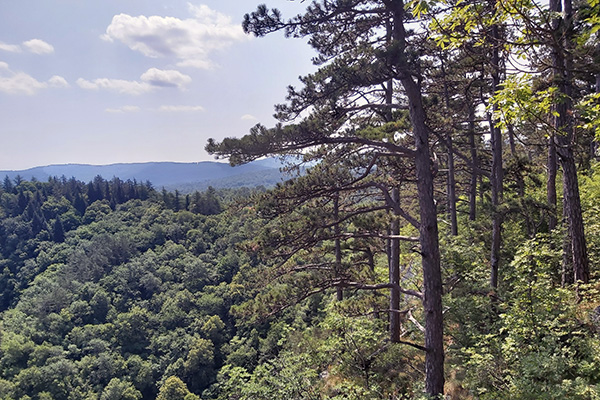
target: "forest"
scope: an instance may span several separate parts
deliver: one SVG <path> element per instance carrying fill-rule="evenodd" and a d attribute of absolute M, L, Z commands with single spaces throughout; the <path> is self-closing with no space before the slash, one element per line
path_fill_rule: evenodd
<path fill-rule="evenodd" d="M 152 184 L 98 177 L 87 183 L 63 177 L 44 182 L 5 178 L 0 188 L 0 399 L 145 399 L 169 400 L 332 399 L 600 399 L 600 221 L 600 39 L 600 1 L 550 0 L 547 5 L 526 0 L 485 1 L 313 0 L 303 13 L 286 20 L 278 10 L 262 5 L 244 16 L 243 30 L 258 37 L 281 32 L 291 39 L 304 37 L 315 50 L 316 72 L 300 78 L 302 87 L 289 86 L 286 102 L 275 106 L 277 126 L 256 125 L 246 136 L 208 141 L 207 151 L 236 165 L 271 156 L 281 157 L 290 179 L 272 188 L 212 189 L 185 195 L 153 188 Z"/>

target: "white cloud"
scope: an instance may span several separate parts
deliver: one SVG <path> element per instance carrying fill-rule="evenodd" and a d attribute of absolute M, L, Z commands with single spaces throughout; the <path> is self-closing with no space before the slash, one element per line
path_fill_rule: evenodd
<path fill-rule="evenodd" d="M 254 116 L 250 114 L 246 114 L 242 116 L 241 119 L 244 120 L 254 121 L 258 119 Z"/>
<path fill-rule="evenodd" d="M 159 111 L 164 112 L 201 112 L 205 109 L 201 106 L 187 106 L 181 105 L 177 106 L 171 105 L 164 105 L 159 108 Z"/>
<path fill-rule="evenodd" d="M 52 77 L 46 82 L 42 82 L 23 72 L 19 71 L 15 72 L 10 69 L 8 64 L 4 62 L 0 62 L 0 92 L 11 94 L 16 94 L 33 95 L 40 90 L 48 88 L 63 88 L 69 86 L 68 82 L 62 77 L 56 75 Z"/>
<path fill-rule="evenodd" d="M 177 65 L 208 69 L 214 66 L 210 58 L 210 53 L 216 50 L 225 48 L 236 42 L 248 40 L 251 36 L 245 35 L 240 25 L 232 23 L 232 18 L 211 9 L 205 5 L 195 6 L 188 4 L 189 9 L 194 18 L 182 19 L 171 17 L 149 16 L 139 16 L 135 17 L 125 14 L 115 15 L 102 38 L 109 41 L 120 41 L 133 50 L 138 51 L 148 57 L 156 58 L 161 57 L 174 58 L 179 61 Z"/>
<path fill-rule="evenodd" d="M 9 94 L 18 94 L 33 95 L 38 91 L 47 87 L 47 84 L 39 81 L 29 75 L 22 72 L 18 72 L 8 76 L 4 76 L 0 77 L 0 91 Z"/>
<path fill-rule="evenodd" d="M 77 85 L 83 89 L 94 90 L 105 90 L 112 91 L 123 94 L 138 95 L 144 94 L 150 92 L 159 87 L 175 87 L 183 90 L 192 80 L 189 76 L 174 70 L 160 70 L 155 68 L 151 68 L 143 73 L 140 78 L 141 81 L 131 81 L 118 79 L 100 78 L 91 81 L 81 78 L 77 80 Z"/>
<path fill-rule="evenodd" d="M 80 78 L 77 81 L 78 86 L 84 89 L 93 90 L 108 90 L 123 94 L 140 95 L 152 91 L 153 86 L 145 82 L 130 81 L 118 79 L 101 78 L 90 81 Z"/>
<path fill-rule="evenodd" d="M 23 46 L 32 53 L 41 55 L 42 54 L 50 54 L 54 52 L 54 47 L 46 42 L 42 40 L 38 39 L 34 39 L 27 41 L 23 42 Z"/>
<path fill-rule="evenodd" d="M 121 113 L 119 114 L 126 113 L 131 113 L 138 112 L 142 109 L 141 108 L 137 106 L 133 106 L 129 105 L 130 106 L 124 106 L 120 108 L 115 109 L 113 108 L 108 108 L 104 111 L 111 113 Z"/>
<path fill-rule="evenodd" d="M 19 53 L 23 51 L 23 48 L 29 52 L 40 55 L 46 54 L 50 54 L 54 52 L 54 47 L 48 43 L 40 39 L 32 39 L 22 43 L 22 45 L 7 44 L 0 41 L 0 50 L 11 52 Z"/>
<path fill-rule="evenodd" d="M 175 70 L 160 70 L 156 68 L 151 68 L 147 71 L 141 75 L 141 80 L 150 84 L 154 86 L 165 87 L 176 87 L 181 89 L 192 81 L 191 77 L 180 72 Z"/>
<path fill-rule="evenodd" d="M 19 45 L 13 45 L 0 42 L 0 50 L 4 51 L 13 52 L 20 52 L 22 51 Z"/>
<path fill-rule="evenodd" d="M 231 25 L 232 21 L 231 17 L 220 13 L 217 11 L 211 9 L 205 5 L 201 5 L 197 6 L 190 3 L 187 3 L 189 11 L 193 14 L 200 23 L 207 25 L 223 26 L 227 26 Z"/>
<path fill-rule="evenodd" d="M 63 77 L 55 75 L 51 77 L 48 81 L 49 86 L 56 88 L 63 88 L 70 87 L 70 86 L 67 81 Z"/>

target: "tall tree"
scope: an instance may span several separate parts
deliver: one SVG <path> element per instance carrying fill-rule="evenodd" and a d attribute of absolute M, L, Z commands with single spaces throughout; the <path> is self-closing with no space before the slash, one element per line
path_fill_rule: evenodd
<path fill-rule="evenodd" d="M 496 103 L 492 104 L 492 113 L 489 118 L 492 154 L 491 191 L 492 203 L 492 240 L 490 261 L 491 265 L 490 280 L 490 284 L 493 289 L 498 289 L 499 273 L 501 239 L 501 235 L 503 215 L 500 210 L 503 194 L 503 142 L 501 129 L 496 118 L 498 114 L 498 107 Z M 492 96 L 500 89 L 501 83 L 501 75 L 503 71 L 503 67 L 501 63 L 500 50 L 503 45 L 500 34 L 500 26 L 495 20 L 497 5 L 496 0 L 489 0 L 488 5 L 495 21 L 491 24 L 488 42 L 490 47 L 491 69 L 491 75 L 492 81 L 491 90 Z"/>
<path fill-rule="evenodd" d="M 549 9 L 553 13 L 552 26 L 554 30 L 554 35 L 551 47 L 552 53 L 553 78 L 559 94 L 556 100 L 554 124 L 555 133 L 553 136 L 559 161 L 563 171 L 563 192 L 564 210 L 566 215 L 575 283 L 579 281 L 585 283 L 589 282 L 589 264 L 583 221 L 574 151 L 573 90 L 573 58 L 572 54 L 573 44 L 573 9 L 571 0 L 550 0 Z"/>
<path fill-rule="evenodd" d="M 278 10 L 270 10 L 260 5 L 256 12 L 246 15 L 244 21 L 244 29 L 259 36 L 282 29 L 290 36 L 309 36 L 311 45 L 320 53 L 316 61 L 324 63 L 318 72 L 303 79 L 304 87 L 300 92 L 290 87 L 289 104 L 277 107 L 282 120 L 294 117 L 307 110 L 311 113 L 298 123 L 267 129 L 258 125 L 248 135 L 240 139 L 227 139 L 220 143 L 209 141 L 207 151 L 223 156 L 229 156 L 232 163 L 245 162 L 267 154 L 283 154 L 325 147 L 312 153 L 318 159 L 319 155 L 334 151 L 347 157 L 357 153 L 382 154 L 394 157 L 411 157 L 413 166 L 419 209 L 418 221 L 397 207 L 401 214 L 418 227 L 424 290 L 423 303 L 425 311 L 426 390 L 429 395 L 436 396 L 444 392 L 444 359 L 442 305 L 442 285 L 438 236 L 437 215 L 433 189 L 434 177 L 430 147 L 430 137 L 420 84 L 420 61 L 415 55 L 416 45 L 403 24 L 411 18 L 402 0 L 384 0 L 380 3 L 368 1 L 313 1 L 305 13 L 287 21 L 283 20 Z M 401 132 L 398 117 L 392 122 L 381 122 L 381 116 L 388 113 L 391 106 L 395 109 L 408 109 L 410 128 Z M 392 105 L 385 102 L 389 82 L 399 84 L 398 100 Z M 404 137 L 404 133 L 413 140 L 413 145 Z"/>
<path fill-rule="evenodd" d="M 485 2 L 470 1 L 466 2 L 459 1 L 451 3 L 450 10 L 439 18 L 435 18 L 431 25 L 438 44 L 442 47 L 458 48 L 480 62 L 481 67 L 471 68 L 471 75 L 477 71 L 481 76 L 480 92 L 481 102 L 487 105 L 487 116 L 491 155 L 491 170 L 489 177 L 491 190 L 492 222 L 490 258 L 490 285 L 493 290 L 497 289 L 499 282 L 500 252 L 502 243 L 502 226 L 504 217 L 502 210 L 504 177 L 503 162 L 503 137 L 499 117 L 499 106 L 492 100 L 502 86 L 505 69 L 506 27 L 502 25 L 502 5 L 497 0 L 489 0 Z M 469 134 L 473 136 L 474 130 L 475 106 L 472 98 L 466 90 L 465 101 L 471 101 L 468 119 L 470 121 Z M 470 142 L 472 163 L 476 163 L 476 151 L 473 138 Z M 475 213 L 475 199 L 472 194 L 470 213 L 473 220 Z M 475 191 L 476 177 L 472 177 L 471 194 Z"/>
<path fill-rule="evenodd" d="M 590 68 L 576 58 L 576 36 L 573 5 L 570 0 L 551 0 L 547 9 L 541 9 L 533 3 L 524 3 L 523 7 L 515 3 L 507 3 L 506 12 L 512 16 L 520 30 L 519 46 L 524 46 L 519 50 L 523 55 L 527 49 L 531 55 L 529 61 L 533 70 L 541 77 L 548 77 L 541 101 L 534 106 L 527 105 L 529 117 L 543 123 L 542 115 L 546 112 L 550 115 L 548 127 L 549 142 L 547 160 L 547 199 L 550 210 L 549 229 L 556 227 L 556 189 L 557 163 L 561 167 L 563 174 L 563 217 L 567 226 L 567 233 L 564 261 L 572 268 L 575 281 L 589 282 L 589 263 L 585 238 L 577 175 L 577 165 L 575 149 L 577 145 L 575 131 L 577 114 L 573 104 L 579 95 L 576 86 L 575 72 L 586 75 L 592 86 L 595 79 Z"/>

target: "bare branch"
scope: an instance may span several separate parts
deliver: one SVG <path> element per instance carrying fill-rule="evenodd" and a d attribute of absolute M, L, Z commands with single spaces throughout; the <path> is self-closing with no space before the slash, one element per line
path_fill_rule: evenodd
<path fill-rule="evenodd" d="M 397 342 L 399 343 L 411 346 L 419 350 L 426 352 L 427 350 L 424 346 L 414 343 L 408 341 L 400 340 Z"/>
<path fill-rule="evenodd" d="M 344 233 L 339 236 L 345 238 L 368 238 L 391 239 L 397 239 L 403 241 L 415 242 L 419 242 L 420 238 L 418 237 L 407 236 L 399 235 L 386 235 L 374 233 Z"/>
<path fill-rule="evenodd" d="M 407 315 L 408 319 L 422 332 L 425 333 L 425 327 L 424 327 L 416 320 L 412 314 L 411 310 L 408 310 Z"/>
<path fill-rule="evenodd" d="M 404 294 L 413 296 L 423 300 L 423 293 L 419 292 L 415 290 L 408 289 L 404 289 L 397 285 L 391 283 L 377 284 L 370 285 L 357 282 L 351 282 L 340 280 L 341 281 L 334 282 L 332 286 L 339 286 L 349 288 L 353 288 L 363 290 L 376 290 L 391 289 L 395 289 Z"/>

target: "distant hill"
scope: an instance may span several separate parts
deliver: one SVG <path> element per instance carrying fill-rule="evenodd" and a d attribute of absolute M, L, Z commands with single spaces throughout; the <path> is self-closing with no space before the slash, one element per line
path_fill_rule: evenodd
<path fill-rule="evenodd" d="M 26 180 L 36 179 L 40 181 L 45 181 L 52 177 L 64 177 L 68 179 L 72 177 L 84 182 L 89 182 L 99 175 L 108 180 L 117 177 L 122 180 L 135 180 L 142 182 L 150 181 L 156 189 L 164 187 L 169 190 L 179 190 L 183 192 L 190 192 L 196 190 L 202 190 L 210 186 L 217 188 L 226 188 L 263 186 L 267 187 L 272 186 L 285 179 L 285 175 L 280 170 L 281 163 L 274 159 L 265 159 L 234 167 L 226 163 L 208 161 L 193 163 L 163 162 L 133 163 L 127 163 L 104 165 L 70 164 L 45 166 L 16 171 L 0 171 L 0 180 L 7 176 L 12 179 L 19 175 Z"/>

